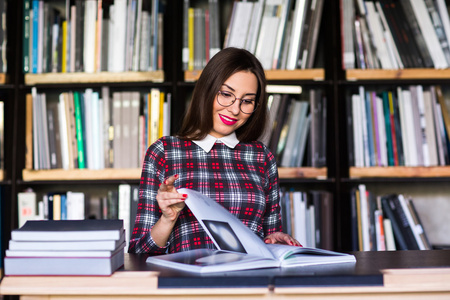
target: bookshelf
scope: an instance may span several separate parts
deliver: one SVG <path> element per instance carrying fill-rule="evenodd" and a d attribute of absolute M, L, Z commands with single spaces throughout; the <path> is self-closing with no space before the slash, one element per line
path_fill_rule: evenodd
<path fill-rule="evenodd" d="M 8 60 L 9 68 L 7 74 L 0 74 L 0 91 L 7 100 L 5 120 L 6 136 L 5 169 L 0 179 L 1 184 L 5 189 L 3 208 L 10 213 L 4 216 L 3 246 L 8 239 L 9 230 L 17 225 L 17 194 L 27 187 L 50 189 L 54 186 L 75 185 L 80 186 L 87 182 L 102 185 L 118 184 L 122 182 L 139 184 L 141 168 L 92 170 L 38 170 L 26 169 L 24 158 L 26 154 L 25 141 L 25 100 L 32 87 L 46 91 L 73 90 L 88 87 L 99 89 L 103 86 L 109 86 L 111 90 L 160 88 L 172 93 L 171 125 L 173 133 L 179 128 L 187 100 L 202 70 L 184 71 L 181 62 L 183 23 L 182 11 L 177 1 L 169 0 L 166 4 L 166 17 L 164 21 L 164 53 L 163 70 L 144 72 L 122 72 L 22 74 L 22 6 L 22 1 L 8 0 Z M 350 250 L 352 243 L 350 236 L 350 190 L 363 183 L 382 185 L 394 182 L 400 188 L 412 181 L 416 185 L 426 185 L 431 182 L 445 185 L 450 182 L 450 170 L 448 166 L 434 167 L 368 167 L 358 168 L 350 165 L 348 155 L 345 98 L 349 90 L 367 84 L 372 86 L 432 83 L 447 83 L 450 78 L 450 69 L 413 68 L 409 69 L 348 69 L 342 70 L 340 19 L 340 1 L 329 1 L 324 7 L 317 56 L 317 64 L 313 69 L 295 70 L 265 70 L 269 84 L 284 85 L 297 85 L 303 88 L 321 88 L 327 96 L 328 113 L 326 127 L 327 131 L 326 166 L 319 168 L 304 167 L 294 168 L 279 167 L 280 182 L 283 187 L 301 189 L 322 189 L 332 193 L 334 201 L 333 217 L 335 250 Z M 223 41 L 233 1 L 229 0 L 220 0 L 221 41 Z M 205 5 L 207 1 L 197 1 Z"/>

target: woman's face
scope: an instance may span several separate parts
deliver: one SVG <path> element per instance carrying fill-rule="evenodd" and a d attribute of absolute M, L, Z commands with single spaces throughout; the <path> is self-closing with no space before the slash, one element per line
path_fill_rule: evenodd
<path fill-rule="evenodd" d="M 223 84 L 220 90 L 222 92 L 221 96 L 217 94 L 214 100 L 213 109 L 213 128 L 209 134 L 217 138 L 229 135 L 243 125 L 251 115 L 242 112 L 240 108 L 241 98 L 246 100 L 241 106 L 248 105 L 253 100 L 256 106 L 256 97 L 258 86 L 257 78 L 253 73 L 246 71 L 240 71 L 230 76 Z M 219 104 L 218 97 L 221 97 L 220 99 L 234 99 L 233 95 L 238 99 L 231 105 L 226 107 Z"/>

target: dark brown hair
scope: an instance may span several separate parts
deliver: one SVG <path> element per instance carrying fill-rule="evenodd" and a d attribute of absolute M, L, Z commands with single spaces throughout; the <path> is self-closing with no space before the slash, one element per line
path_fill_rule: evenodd
<path fill-rule="evenodd" d="M 247 71 L 251 72 L 256 76 L 258 83 L 258 88 L 256 98 L 258 107 L 252 114 L 245 124 L 236 130 L 237 138 L 242 142 L 248 142 L 257 140 L 262 134 L 266 126 L 267 110 L 266 80 L 264 71 L 262 66 L 258 59 L 247 50 L 230 47 L 222 50 L 215 55 L 211 59 L 204 69 L 194 88 L 193 95 L 181 128 L 177 135 L 181 139 L 201 140 L 210 132 L 213 127 L 213 117 L 212 115 L 214 102 L 217 94 L 225 81 L 234 74 L 241 71 Z"/>

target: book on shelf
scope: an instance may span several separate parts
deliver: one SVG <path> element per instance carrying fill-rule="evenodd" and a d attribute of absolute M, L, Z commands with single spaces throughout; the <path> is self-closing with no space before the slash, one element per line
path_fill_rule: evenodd
<path fill-rule="evenodd" d="M 52 1 L 48 2 L 33 0 L 26 0 L 23 6 L 24 13 L 23 20 L 23 69 L 25 73 L 74 72 L 94 72 L 107 71 L 112 72 L 160 70 L 162 66 L 163 49 L 161 45 L 163 30 L 161 30 L 165 7 L 164 3 L 158 0 L 152 1 L 133 1 L 117 0 L 112 3 L 94 0 L 84 1 L 66 1 L 59 5 L 54 5 Z"/>
<path fill-rule="evenodd" d="M 237 218 L 215 201 L 196 191 L 188 189 L 180 189 L 179 192 L 188 194 L 186 204 L 195 216 L 214 244 L 217 249 L 197 249 L 176 253 L 147 257 L 147 263 L 198 273 L 204 273 L 267 268 L 283 268 L 333 264 L 353 264 L 357 261 L 353 255 L 315 248 L 301 247 L 272 244 L 266 244 Z"/>
<path fill-rule="evenodd" d="M 449 97 L 443 95 L 441 86 L 410 85 L 393 89 L 381 90 L 365 90 L 365 87 L 361 87 L 359 92 L 348 96 L 347 108 L 351 115 L 351 122 L 348 122 L 349 143 L 351 159 L 351 165 L 358 167 L 381 166 L 435 166 L 447 164 L 449 148 L 447 143 L 446 116 L 448 112 L 445 100 Z M 373 101 L 371 110 L 361 99 L 363 96 L 367 102 L 368 96 Z M 366 123 L 360 123 L 366 115 Z M 365 106 L 366 110 L 361 112 L 361 106 Z M 375 155 L 375 162 L 371 159 L 367 160 L 367 156 L 372 159 Z"/>
<path fill-rule="evenodd" d="M 407 218 L 406 213 L 401 205 L 398 195 L 387 195 L 382 197 L 381 201 L 384 214 L 390 219 L 398 251 L 399 250 L 420 250 L 419 245 L 418 245 L 412 228 Z"/>

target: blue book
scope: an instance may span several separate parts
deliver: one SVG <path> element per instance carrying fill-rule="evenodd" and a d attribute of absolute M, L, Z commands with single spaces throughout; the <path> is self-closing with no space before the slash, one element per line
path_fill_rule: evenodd
<path fill-rule="evenodd" d="M 364 103 L 366 111 L 366 123 L 368 135 L 369 156 L 370 158 L 370 166 L 375 166 L 377 165 L 376 160 L 373 129 L 374 131 L 373 124 L 373 116 L 371 107 L 371 97 L 370 92 L 366 92 L 366 96 L 364 100 Z"/>
<path fill-rule="evenodd" d="M 389 104 L 389 100 L 387 90 L 382 93 L 384 116 L 386 130 L 387 148 L 388 160 L 388 164 L 389 166 L 393 166 L 395 165 L 394 160 L 393 145 L 391 127 L 390 113 Z"/>
<path fill-rule="evenodd" d="M 37 0 L 33 0 L 32 5 L 33 14 L 32 25 L 32 47 L 31 68 L 31 73 L 37 73 L 38 69 L 38 48 L 39 42 L 38 38 L 39 32 L 39 24 L 38 20 L 39 16 L 39 1 Z"/>

